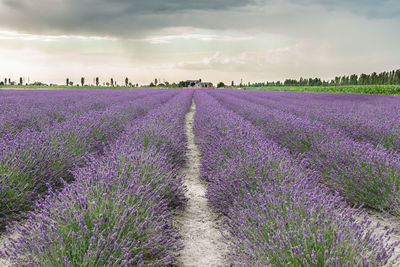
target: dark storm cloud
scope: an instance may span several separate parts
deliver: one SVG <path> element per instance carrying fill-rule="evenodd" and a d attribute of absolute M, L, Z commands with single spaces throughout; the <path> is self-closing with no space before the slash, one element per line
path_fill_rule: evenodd
<path fill-rule="evenodd" d="M 214 29 L 248 31 L 255 29 L 268 31 L 273 27 L 284 32 L 290 32 L 291 28 L 304 24 L 311 19 L 325 20 L 317 15 L 321 8 L 335 14 L 348 13 L 369 19 L 382 19 L 399 17 L 400 11 L 400 1 L 396 0 L 143 0 L 0 0 L 0 30 L 5 29 L 28 33 L 57 35 L 61 34 L 76 35 L 114 36 L 124 38 L 138 38 L 159 32 L 166 28 L 177 27 L 188 27 Z M 306 27 L 314 27 L 314 21 Z"/>
<path fill-rule="evenodd" d="M 117 36 L 132 34 L 139 34 L 147 31 L 156 30 L 166 27 L 182 26 L 191 27 L 190 21 L 183 21 L 179 18 L 182 13 L 192 12 L 213 11 L 225 11 L 253 4 L 253 0 L 148 0 L 144 1 L 140 0 L 0 0 L 0 26 L 6 27 L 13 30 L 26 31 L 33 33 L 44 33 L 57 34 L 61 33 L 84 34 L 95 34 Z"/>
<path fill-rule="evenodd" d="M 145 1 L 131 0 L 59 0 L 34 0 L 36 1 L 28 0 L 3 0 L 4 4 L 15 8 L 31 9 L 33 7 L 44 8 L 49 5 L 64 6 L 70 6 L 77 10 L 87 7 L 91 7 L 91 9 L 105 8 L 112 9 L 116 7 L 119 8 L 125 8 L 122 11 L 129 13 L 140 13 L 144 12 L 148 13 L 159 12 L 173 12 L 181 10 L 194 9 L 229 9 L 233 7 L 246 5 L 253 1 L 245 0 L 204 0 L 200 1 L 196 0 L 149 0 Z"/>
<path fill-rule="evenodd" d="M 400 17 L 400 1 L 396 0 L 290 0 L 292 3 L 308 5 L 320 5 L 330 10 L 339 11 L 346 11 L 363 16 L 371 18 L 385 18 Z"/>

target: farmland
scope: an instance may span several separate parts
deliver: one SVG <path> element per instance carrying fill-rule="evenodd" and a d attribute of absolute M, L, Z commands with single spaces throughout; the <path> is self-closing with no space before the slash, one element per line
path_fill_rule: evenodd
<path fill-rule="evenodd" d="M 337 86 L 331 85 L 325 85 L 323 86 L 275 86 L 251 87 L 246 87 L 246 90 L 254 90 L 277 91 L 287 91 L 310 92 L 319 92 L 342 93 L 346 93 L 369 94 L 394 95 L 400 95 L 400 85 L 341 85 Z"/>
<path fill-rule="evenodd" d="M 190 266 L 190 260 L 209 266 L 382 266 L 399 264 L 400 224 L 400 171 L 400 100 L 399 96 L 289 92 L 173 89 L 165 90 L 94 90 L 43 90 L 39 91 L 5 90 L 0 93 L 0 265 L 31 266 Z"/>

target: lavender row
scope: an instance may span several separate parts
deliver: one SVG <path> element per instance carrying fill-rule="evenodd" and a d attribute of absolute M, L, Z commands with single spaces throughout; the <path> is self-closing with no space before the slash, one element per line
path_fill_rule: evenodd
<path fill-rule="evenodd" d="M 202 177 L 208 182 L 207 196 L 213 206 L 225 216 L 229 233 L 227 237 L 232 253 L 230 258 L 233 265 L 238 266 L 381 266 L 387 263 L 398 243 L 388 244 L 389 234 L 377 236 L 372 234 L 370 223 L 365 216 L 359 223 L 354 219 L 360 216 L 359 211 L 349 208 L 341 198 L 319 183 L 312 172 L 303 168 L 291 156 L 289 152 L 265 137 L 264 133 L 234 112 L 224 108 L 213 98 L 205 92 L 196 92 L 195 97 L 197 109 L 195 116 L 195 128 L 196 140 L 202 153 L 201 168 Z"/>
<path fill-rule="evenodd" d="M 36 199 L 47 192 L 47 190 L 61 187 L 66 182 L 70 182 L 74 179 L 71 171 L 77 166 L 83 166 L 87 161 L 89 155 L 101 155 L 106 144 L 111 142 L 123 132 L 127 121 L 130 121 L 144 114 L 150 109 L 165 102 L 176 94 L 172 92 L 164 92 L 164 94 L 154 96 L 150 94 L 145 98 L 138 100 L 128 101 L 119 106 L 115 106 L 104 111 L 90 111 L 81 116 L 73 117 L 66 121 L 54 124 L 45 131 L 35 132 L 23 131 L 12 139 L 4 138 L 0 140 L 0 228 L 4 229 L 5 225 L 13 220 L 21 218 L 21 212 L 30 209 Z M 126 94 L 127 99 L 131 94 Z"/>
<path fill-rule="evenodd" d="M 347 136 L 342 132 L 318 121 L 312 120 L 302 117 L 298 117 L 291 113 L 250 102 L 238 97 L 229 96 L 222 93 L 213 93 L 221 102 L 226 107 L 234 111 L 245 118 L 264 131 L 265 137 L 273 140 L 282 146 L 287 148 L 305 165 L 319 173 L 320 180 L 341 193 L 349 202 L 361 204 L 376 209 L 389 211 L 394 214 L 400 215 L 400 155 L 381 146 L 376 146 L 366 142 L 358 142 Z"/>
<path fill-rule="evenodd" d="M 0 100 L 0 137 L 5 136 L 12 139 L 15 134 L 24 130 L 35 131 L 46 130 L 45 127 L 51 127 L 53 123 L 65 121 L 70 119 L 70 117 L 79 116 L 91 111 L 103 111 L 113 105 L 119 105 L 125 102 L 148 95 L 149 93 L 142 90 L 135 91 L 135 94 L 130 93 L 128 98 L 126 92 L 118 91 L 106 91 L 102 90 L 86 91 L 70 90 L 72 91 L 24 91 L 20 92 L 10 91 L 3 91 Z"/>
<path fill-rule="evenodd" d="M 291 94 L 276 92 L 270 93 L 260 92 L 248 93 L 246 94 L 233 92 L 235 96 L 243 97 L 252 102 L 287 111 L 296 115 L 313 120 L 317 120 L 331 127 L 341 130 L 346 134 L 358 141 L 372 142 L 375 145 L 382 145 L 389 149 L 400 151 L 400 98 L 395 96 L 373 96 L 342 94 L 321 94 L 295 93 Z"/>
<path fill-rule="evenodd" d="M 142 119 L 130 122 L 125 133 L 114 144 L 107 148 L 103 156 L 75 172 L 76 182 L 66 186 L 60 193 L 55 194 L 38 204 L 35 212 L 30 212 L 28 223 L 16 229 L 22 236 L 14 240 L 10 240 L 11 244 L 1 254 L 11 260 L 17 265 L 42 266 L 156 266 L 174 264 L 173 255 L 182 248 L 177 231 L 170 222 L 171 209 L 180 207 L 185 203 L 184 191 L 181 180 L 177 175 L 177 171 L 184 156 L 186 143 L 183 128 L 186 113 L 190 106 L 193 92 L 187 91 L 181 93 L 162 106 L 150 112 Z"/>

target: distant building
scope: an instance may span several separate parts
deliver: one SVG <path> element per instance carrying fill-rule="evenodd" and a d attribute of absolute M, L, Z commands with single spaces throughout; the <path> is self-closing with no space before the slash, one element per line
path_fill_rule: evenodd
<path fill-rule="evenodd" d="M 198 80 L 188 80 L 184 82 L 184 87 L 193 88 L 214 88 L 213 84 L 210 82 L 202 82 L 202 80 L 200 79 Z"/>

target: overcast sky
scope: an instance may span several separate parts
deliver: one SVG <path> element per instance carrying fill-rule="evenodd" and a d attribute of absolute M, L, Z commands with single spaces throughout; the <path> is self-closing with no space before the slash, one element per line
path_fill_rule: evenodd
<path fill-rule="evenodd" d="M 227 82 L 281 80 L 287 78 L 312 77 L 332 78 L 336 75 L 389 70 L 400 68 L 400 0 L 190 0 L 0 0 L 0 79 L 7 77 L 17 80 L 19 76 L 30 77 L 30 81 L 64 82 L 67 76 L 77 83 L 83 75 L 90 82 L 97 75 L 103 81 L 112 77 L 121 83 L 125 77 L 136 83 L 147 84 L 156 78 L 172 81 L 200 78 L 213 82 L 222 81 Z"/>

